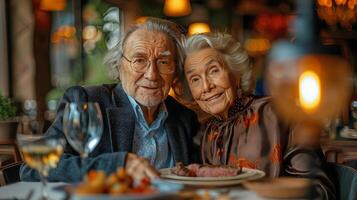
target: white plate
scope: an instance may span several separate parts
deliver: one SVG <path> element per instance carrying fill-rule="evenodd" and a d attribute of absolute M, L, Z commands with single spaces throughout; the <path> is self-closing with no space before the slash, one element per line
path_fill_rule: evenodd
<path fill-rule="evenodd" d="M 179 180 L 196 181 L 213 181 L 230 180 L 234 180 L 246 178 L 251 176 L 255 174 L 255 171 L 247 168 L 243 168 L 241 173 L 239 175 L 233 176 L 215 177 L 196 177 L 180 176 L 173 174 L 171 171 L 172 168 L 167 168 L 163 169 L 160 169 L 159 171 L 161 175 L 162 178 L 169 179 Z"/>
<path fill-rule="evenodd" d="M 245 168 L 243 168 L 243 173 L 239 175 L 230 177 L 187 177 L 179 176 L 171 174 L 171 171 L 168 172 L 168 169 L 164 169 L 160 170 L 161 174 L 161 177 L 167 181 L 177 183 L 186 184 L 184 185 L 205 186 L 227 186 L 236 185 L 248 180 L 254 180 L 259 179 L 265 176 L 265 172 L 264 172 L 260 170 Z M 164 173 L 161 172 L 162 170 Z M 209 180 L 206 179 L 209 178 Z"/>

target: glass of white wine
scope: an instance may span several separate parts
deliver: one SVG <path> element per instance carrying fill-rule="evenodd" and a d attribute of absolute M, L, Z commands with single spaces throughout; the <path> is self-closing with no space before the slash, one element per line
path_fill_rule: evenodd
<path fill-rule="evenodd" d="M 82 180 L 84 175 L 86 172 L 84 168 L 85 163 L 85 159 L 89 154 L 96 147 L 99 142 L 102 135 L 103 127 L 103 121 L 101 111 L 98 103 L 94 102 L 71 102 L 66 104 L 63 117 L 63 129 L 68 142 L 80 155 L 81 159 L 81 168 L 80 179 Z"/>
<path fill-rule="evenodd" d="M 47 137 L 43 135 L 37 135 L 18 133 L 17 136 L 17 142 L 21 152 L 22 152 L 23 158 L 27 165 L 32 168 L 38 171 L 40 179 L 42 183 L 41 194 L 41 199 L 48 199 L 47 186 L 47 178 L 49 174 L 49 170 L 57 167 L 58 162 L 59 162 L 65 146 L 66 142 L 64 138 Z"/>

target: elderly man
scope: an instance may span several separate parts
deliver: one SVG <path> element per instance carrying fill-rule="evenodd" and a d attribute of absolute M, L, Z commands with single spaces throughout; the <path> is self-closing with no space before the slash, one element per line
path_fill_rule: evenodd
<path fill-rule="evenodd" d="M 128 173 L 136 176 L 153 178 L 157 176 L 155 169 L 171 167 L 177 162 L 182 162 L 186 164 L 196 161 L 194 147 L 192 139 L 198 128 L 198 124 L 195 114 L 181 105 L 168 95 L 170 88 L 182 71 L 183 56 L 180 41 L 183 36 L 177 26 L 171 22 L 155 18 L 150 18 L 145 23 L 137 25 L 126 34 L 119 45 L 108 54 L 106 62 L 119 73 L 120 84 L 85 87 L 75 86 L 66 91 L 58 109 L 57 118 L 46 134 L 64 137 L 62 126 L 63 112 L 66 102 L 98 102 L 100 106 L 103 117 L 104 126 L 102 138 L 95 149 L 84 162 L 85 164 L 81 169 L 79 156 L 68 144 L 57 168 L 51 171 L 48 177 L 49 181 L 75 182 L 80 179 L 81 170 L 86 170 L 92 169 L 103 170 L 107 173 L 115 171 L 118 166 L 125 166 Z M 39 180 L 38 174 L 32 169 L 25 165 L 20 170 L 20 178 L 26 181 Z"/>

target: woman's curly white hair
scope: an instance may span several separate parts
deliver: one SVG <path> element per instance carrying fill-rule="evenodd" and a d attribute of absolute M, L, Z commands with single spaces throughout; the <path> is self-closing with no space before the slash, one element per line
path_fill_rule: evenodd
<path fill-rule="evenodd" d="M 201 34 L 197 34 L 190 37 L 185 41 L 184 48 L 186 55 L 196 52 L 200 50 L 208 48 L 212 48 L 216 50 L 222 54 L 232 74 L 237 77 L 240 77 L 240 83 L 239 88 L 245 93 L 252 93 L 253 83 L 252 68 L 249 57 L 245 50 L 241 46 L 241 44 L 234 39 L 231 35 L 222 33 L 205 33 Z M 189 90 L 188 84 L 184 74 L 180 78 L 180 88 L 175 90 L 176 93 L 179 98 L 182 98 L 187 101 L 193 101 L 192 96 Z"/>

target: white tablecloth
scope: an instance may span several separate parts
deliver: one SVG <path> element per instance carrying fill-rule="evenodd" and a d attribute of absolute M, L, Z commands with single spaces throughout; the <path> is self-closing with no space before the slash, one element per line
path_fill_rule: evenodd
<path fill-rule="evenodd" d="M 41 190 L 42 184 L 39 182 L 19 182 L 17 183 L 11 184 L 0 187 L 0 200 L 9 200 L 14 199 L 12 200 L 18 199 L 25 200 L 29 194 L 32 189 L 34 191 L 30 199 L 31 200 L 37 200 L 40 198 L 41 194 Z M 57 190 L 55 190 L 51 189 L 59 186 L 64 185 L 66 184 L 64 183 L 48 183 L 47 190 L 50 198 L 56 200 L 61 200 L 65 198 L 65 193 Z"/>
<path fill-rule="evenodd" d="M 1 187 L 0 188 L 0 200 L 19 200 L 17 199 L 25 200 L 29 194 L 32 189 L 34 192 L 30 199 L 31 200 L 38 200 L 41 194 L 41 182 L 19 182 Z M 235 188 L 230 188 L 229 196 L 233 199 L 239 199 L 260 200 L 265 199 L 259 196 L 255 192 L 247 190 L 241 187 L 237 187 Z M 49 197 L 54 200 L 61 200 L 65 199 L 66 195 L 65 193 L 60 191 L 51 189 L 66 184 L 64 183 L 48 183 L 48 189 Z M 208 191 L 212 194 L 216 193 L 220 189 L 214 190 L 216 189 L 211 189 L 206 191 Z M 200 189 L 199 192 L 204 192 L 204 190 Z M 121 199 L 122 198 L 116 198 Z"/>

